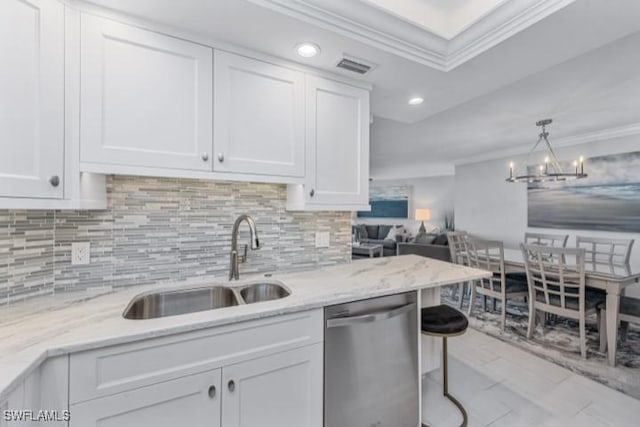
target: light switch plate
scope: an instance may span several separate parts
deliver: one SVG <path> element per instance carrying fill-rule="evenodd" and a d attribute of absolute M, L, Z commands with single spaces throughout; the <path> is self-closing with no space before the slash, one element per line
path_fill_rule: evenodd
<path fill-rule="evenodd" d="M 316 232 L 315 237 L 315 244 L 316 248 L 328 248 L 330 245 L 330 233 L 328 232 Z"/>
<path fill-rule="evenodd" d="M 73 242 L 71 250 L 71 265 L 85 265 L 90 264 L 90 242 Z"/>

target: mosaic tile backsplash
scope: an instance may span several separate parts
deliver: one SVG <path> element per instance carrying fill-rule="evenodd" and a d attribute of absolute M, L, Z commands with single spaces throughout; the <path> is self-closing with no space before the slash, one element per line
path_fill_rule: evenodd
<path fill-rule="evenodd" d="M 248 262 L 239 266 L 241 274 L 331 265 L 350 261 L 351 217 L 350 212 L 289 212 L 285 210 L 286 190 L 285 185 L 121 176 L 110 176 L 108 180 L 108 209 L 97 211 L 0 210 L 0 305 L 39 295 L 96 287 L 123 287 L 142 284 L 164 283 L 206 275 L 227 279 L 232 223 L 239 214 L 247 213 L 256 220 L 262 248 L 256 251 L 249 251 Z M 91 265 L 71 265 L 71 242 L 91 242 Z M 330 231 L 330 248 L 315 248 L 315 231 Z M 239 241 L 242 246 L 248 241 L 248 227 L 242 224 Z"/>

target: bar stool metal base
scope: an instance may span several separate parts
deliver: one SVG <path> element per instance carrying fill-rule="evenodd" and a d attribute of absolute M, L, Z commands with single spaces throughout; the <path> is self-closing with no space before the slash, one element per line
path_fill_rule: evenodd
<path fill-rule="evenodd" d="M 443 336 L 443 395 L 449 399 L 459 410 L 462 415 L 463 419 L 461 427 L 466 427 L 468 422 L 468 416 L 465 409 L 459 401 L 453 396 L 449 393 L 448 388 L 448 361 L 447 336 Z"/>
<path fill-rule="evenodd" d="M 442 368 L 443 376 L 443 395 L 453 403 L 457 407 L 463 418 L 462 422 L 461 427 L 467 427 L 468 421 L 468 416 L 466 411 L 462 405 L 454 396 L 449 393 L 448 388 L 448 353 L 447 338 L 454 335 L 445 335 L 421 332 L 426 335 L 437 336 L 441 336 L 443 339 L 443 364 Z M 422 427 L 427 427 L 423 422 Z M 460 335 L 462 334 L 455 334 Z"/>

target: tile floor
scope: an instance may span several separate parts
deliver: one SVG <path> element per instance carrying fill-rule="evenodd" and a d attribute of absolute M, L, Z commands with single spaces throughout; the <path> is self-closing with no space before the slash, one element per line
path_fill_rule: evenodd
<path fill-rule="evenodd" d="M 501 426 L 518 427 L 541 426 L 552 427 L 591 426 L 620 427 L 640 425 L 640 401 L 584 377 L 475 330 L 469 329 L 464 336 L 449 339 L 449 371 L 450 392 L 460 400 L 469 413 L 469 426 Z M 423 421 L 432 427 L 460 426 L 461 419 L 455 407 L 441 395 L 442 385 L 441 371 L 430 372 L 423 380 Z"/>

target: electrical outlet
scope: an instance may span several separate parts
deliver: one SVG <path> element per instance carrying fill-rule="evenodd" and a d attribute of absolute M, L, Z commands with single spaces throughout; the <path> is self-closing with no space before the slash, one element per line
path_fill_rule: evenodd
<path fill-rule="evenodd" d="M 85 265 L 90 264 L 90 242 L 73 242 L 71 250 L 71 265 Z"/>
<path fill-rule="evenodd" d="M 328 232 L 316 232 L 315 237 L 315 244 L 316 248 L 326 248 L 330 246 L 330 233 Z"/>

